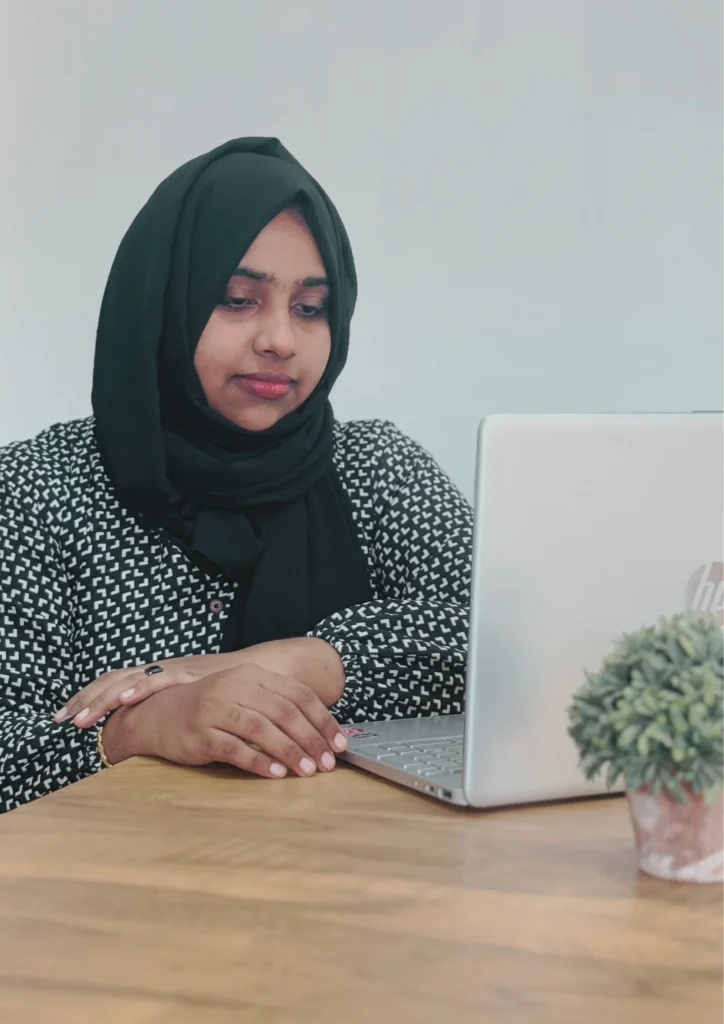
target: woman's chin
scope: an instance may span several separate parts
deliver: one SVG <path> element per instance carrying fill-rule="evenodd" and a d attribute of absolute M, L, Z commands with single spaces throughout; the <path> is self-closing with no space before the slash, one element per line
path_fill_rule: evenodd
<path fill-rule="evenodd" d="M 261 432 L 272 427 L 291 410 L 279 404 L 244 410 L 234 409 L 219 410 L 224 417 L 242 429 L 254 432 Z"/>

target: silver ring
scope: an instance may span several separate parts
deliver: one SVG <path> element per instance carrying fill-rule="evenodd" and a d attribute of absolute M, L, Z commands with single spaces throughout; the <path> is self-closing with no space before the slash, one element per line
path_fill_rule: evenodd
<path fill-rule="evenodd" d="M 154 664 L 146 668 L 144 671 L 147 676 L 151 676 L 163 672 L 163 667 Z"/>

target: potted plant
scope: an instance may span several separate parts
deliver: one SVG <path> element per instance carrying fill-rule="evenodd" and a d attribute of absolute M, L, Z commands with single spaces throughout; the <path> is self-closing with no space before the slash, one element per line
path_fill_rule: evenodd
<path fill-rule="evenodd" d="M 661 619 L 659 624 L 622 637 L 597 674 L 588 673 L 569 710 L 570 733 L 580 751 L 582 771 L 591 779 L 607 766 L 607 786 L 624 777 L 638 850 L 640 869 L 661 878 L 698 882 L 723 881 L 722 733 L 724 641 L 715 617 L 685 613 Z"/>

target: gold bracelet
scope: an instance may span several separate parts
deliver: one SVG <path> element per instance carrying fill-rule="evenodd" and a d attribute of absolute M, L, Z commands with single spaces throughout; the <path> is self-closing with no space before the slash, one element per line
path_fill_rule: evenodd
<path fill-rule="evenodd" d="M 96 741 L 97 751 L 102 764 L 105 768 L 109 768 L 113 766 L 108 759 L 103 745 L 102 736 L 103 727 L 100 726 L 97 732 L 97 739 Z"/>

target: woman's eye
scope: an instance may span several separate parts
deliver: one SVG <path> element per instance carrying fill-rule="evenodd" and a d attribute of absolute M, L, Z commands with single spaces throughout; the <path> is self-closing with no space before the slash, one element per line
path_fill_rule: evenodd
<path fill-rule="evenodd" d="M 245 310 L 251 307 L 255 302 L 255 300 L 244 297 L 227 296 L 221 304 L 222 308 L 233 310 Z"/>
<path fill-rule="evenodd" d="M 325 315 L 327 309 L 326 305 L 319 306 L 304 304 L 299 304 L 296 306 L 303 318 L 317 318 Z"/>
<path fill-rule="evenodd" d="M 234 312 L 246 311 L 251 309 L 258 305 L 258 301 L 252 298 L 235 296 L 226 296 L 220 304 L 220 308 Z M 327 308 L 326 304 L 318 305 L 298 303 L 295 308 L 299 316 L 304 319 L 314 319 L 326 316 Z"/>

